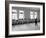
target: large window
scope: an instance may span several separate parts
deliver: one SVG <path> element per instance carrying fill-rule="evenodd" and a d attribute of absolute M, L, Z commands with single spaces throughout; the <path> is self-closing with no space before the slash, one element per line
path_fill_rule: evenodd
<path fill-rule="evenodd" d="M 12 19 L 17 20 L 18 20 L 17 15 L 17 10 L 12 10 Z"/>
<path fill-rule="evenodd" d="M 37 12 L 35 12 L 31 11 L 30 14 L 30 19 L 36 19 L 37 17 Z"/>
<path fill-rule="evenodd" d="M 24 11 L 20 10 L 19 11 L 19 19 L 24 19 Z"/>

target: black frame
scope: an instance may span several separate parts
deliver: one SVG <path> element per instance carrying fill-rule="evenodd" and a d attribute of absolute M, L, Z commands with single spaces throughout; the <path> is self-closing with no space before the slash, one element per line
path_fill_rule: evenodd
<path fill-rule="evenodd" d="M 39 2 L 30 2 L 18 1 L 5 1 L 5 37 L 18 37 L 30 36 L 34 36 L 45 35 L 45 3 Z M 8 27 L 9 23 L 8 25 L 9 15 L 9 11 L 8 13 L 9 9 L 8 10 L 9 6 L 8 8 L 9 4 L 10 3 L 20 3 L 31 4 L 42 5 L 43 5 L 43 33 L 32 34 L 28 34 L 18 35 L 9 35 L 11 36 L 7 35 L 9 34 L 9 25 Z"/>

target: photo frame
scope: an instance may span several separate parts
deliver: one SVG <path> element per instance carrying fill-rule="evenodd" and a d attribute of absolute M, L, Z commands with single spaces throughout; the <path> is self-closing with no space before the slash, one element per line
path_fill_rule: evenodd
<path fill-rule="evenodd" d="M 5 37 L 19 37 L 28 36 L 32 36 L 45 35 L 45 3 L 37 2 L 31 2 L 17 1 L 5 1 Z"/>

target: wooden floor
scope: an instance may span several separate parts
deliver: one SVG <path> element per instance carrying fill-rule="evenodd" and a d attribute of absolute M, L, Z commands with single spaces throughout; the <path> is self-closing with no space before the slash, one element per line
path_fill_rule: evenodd
<path fill-rule="evenodd" d="M 35 23 L 31 23 L 29 24 L 17 25 L 12 26 L 12 30 L 15 31 L 25 31 L 36 30 L 40 30 L 40 24 L 39 22 L 36 26 Z"/>

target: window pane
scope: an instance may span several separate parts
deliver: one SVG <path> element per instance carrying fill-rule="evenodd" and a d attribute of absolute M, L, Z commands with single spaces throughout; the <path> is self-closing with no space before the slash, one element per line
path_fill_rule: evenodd
<path fill-rule="evenodd" d="M 17 12 L 18 11 L 14 9 L 14 10 L 11 11 L 17 13 Z"/>
<path fill-rule="evenodd" d="M 33 11 L 31 11 L 30 14 L 33 15 Z"/>
<path fill-rule="evenodd" d="M 30 19 L 34 19 L 33 15 L 30 15 Z"/>
<path fill-rule="evenodd" d="M 35 20 L 37 17 L 37 15 L 35 15 Z"/>
<path fill-rule="evenodd" d="M 12 19 L 13 19 L 17 20 L 18 18 L 17 19 L 17 14 L 12 14 Z"/>

